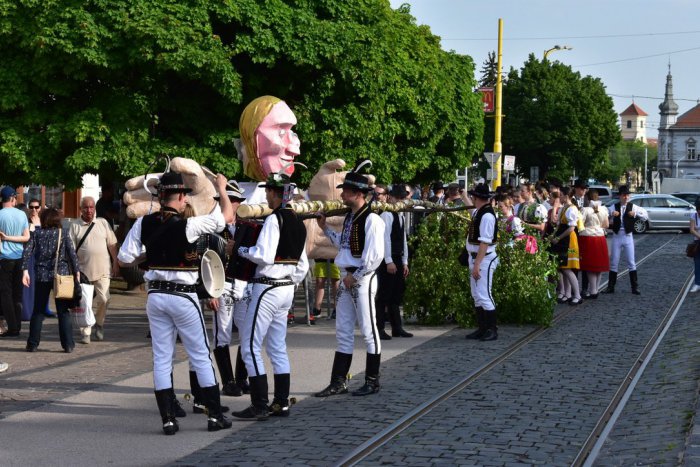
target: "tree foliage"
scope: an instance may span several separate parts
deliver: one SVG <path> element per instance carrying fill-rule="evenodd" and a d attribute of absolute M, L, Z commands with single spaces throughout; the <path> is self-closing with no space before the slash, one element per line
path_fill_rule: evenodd
<path fill-rule="evenodd" d="M 620 135 L 612 99 L 606 95 L 604 86 L 599 79 L 588 76 L 583 77 L 559 62 L 539 61 L 532 54 L 521 69 L 510 71 L 507 84 L 503 89 L 503 103 L 505 118 L 503 124 L 503 153 L 516 155 L 522 175 L 528 175 L 530 166 L 538 166 L 542 179 L 548 175 L 567 180 L 575 171 L 577 177 L 588 177 L 603 161 L 609 149 L 619 141 Z"/>
<path fill-rule="evenodd" d="M 144 172 L 160 153 L 194 158 L 213 169 L 234 176 L 242 176 L 232 140 L 238 136 L 238 118 L 244 106 L 258 95 L 273 94 L 287 101 L 298 116 L 303 160 L 310 168 L 300 178 L 305 183 L 322 163 L 338 156 L 352 163 L 367 156 L 375 162 L 374 171 L 381 180 L 412 179 L 423 181 L 448 176 L 481 151 L 483 126 L 479 97 L 474 94 L 474 65 L 470 57 L 440 50 L 439 40 L 426 26 L 418 26 L 406 5 L 394 11 L 387 0 L 351 0 L 340 2 L 325 0 L 239 0 L 176 2 L 161 0 L 48 0 L 0 0 L 0 51 L 4 61 L 0 73 L 0 168 L 6 180 L 79 185 L 83 172 L 101 172 L 126 177 Z"/>
<path fill-rule="evenodd" d="M 593 173 L 595 178 L 616 184 L 624 176 L 627 183 L 633 182 L 636 185 L 643 185 L 644 181 L 644 173 L 645 157 L 646 157 L 648 170 L 656 166 L 657 154 L 657 147 L 648 147 L 645 143 L 638 141 L 620 140 L 608 153 L 601 164 L 597 167 Z"/>

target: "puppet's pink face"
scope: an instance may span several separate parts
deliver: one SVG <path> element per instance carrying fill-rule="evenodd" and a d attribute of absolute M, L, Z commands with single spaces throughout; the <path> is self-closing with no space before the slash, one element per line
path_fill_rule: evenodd
<path fill-rule="evenodd" d="M 300 153 L 300 142 L 298 136 L 292 131 L 292 127 L 297 123 L 296 117 L 286 103 L 282 101 L 274 105 L 271 111 L 264 119 L 255 132 L 258 154 L 265 175 L 276 173 L 285 165 L 293 162 Z M 290 176 L 294 171 L 294 164 L 284 171 Z"/>

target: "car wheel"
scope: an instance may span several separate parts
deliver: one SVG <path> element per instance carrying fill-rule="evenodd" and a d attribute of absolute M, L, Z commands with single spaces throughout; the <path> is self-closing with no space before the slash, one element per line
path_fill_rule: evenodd
<path fill-rule="evenodd" d="M 644 233 L 648 230 L 648 223 L 645 221 L 641 219 L 637 219 L 634 224 L 633 228 L 635 233 L 639 234 Z"/>

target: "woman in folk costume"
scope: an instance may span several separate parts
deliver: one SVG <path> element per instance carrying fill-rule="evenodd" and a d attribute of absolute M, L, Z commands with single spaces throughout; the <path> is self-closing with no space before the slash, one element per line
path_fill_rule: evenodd
<path fill-rule="evenodd" d="M 560 192 L 561 206 L 558 217 L 558 226 L 551 239 L 553 252 L 557 255 L 559 262 L 559 289 L 558 302 L 563 303 L 568 302 L 571 306 L 579 305 L 582 301 L 580 294 L 578 281 L 574 271 L 580 268 L 577 229 L 579 218 L 579 210 L 571 201 L 571 191 L 569 187 L 562 187 Z"/>
<path fill-rule="evenodd" d="M 584 293 L 584 298 L 597 298 L 601 273 L 609 271 L 609 257 L 605 229 L 609 227 L 608 210 L 598 199 L 598 192 L 592 188 L 588 193 L 589 205 L 583 208 L 582 213 L 584 228 L 579 233 L 580 262 L 581 270 L 586 272 L 588 279 L 588 288 Z"/>
<path fill-rule="evenodd" d="M 537 252 L 537 239 L 530 235 L 525 234 L 522 220 L 514 214 L 513 207 L 513 199 L 505 193 L 502 193 L 497 195 L 495 199 L 499 210 L 503 216 L 502 220 L 504 224 L 504 230 L 513 235 L 513 240 L 520 240 L 525 241 L 525 248 L 527 252 L 533 254 Z M 511 247 L 515 244 L 511 242 Z"/>

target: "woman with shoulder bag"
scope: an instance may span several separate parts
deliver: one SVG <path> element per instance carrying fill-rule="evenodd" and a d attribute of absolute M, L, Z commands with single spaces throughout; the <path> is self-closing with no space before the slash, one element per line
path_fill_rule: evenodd
<path fill-rule="evenodd" d="M 691 287 L 690 292 L 695 292 L 700 290 L 700 250 L 700 226 L 700 198 L 695 203 L 696 212 L 690 217 L 690 232 L 694 237 L 696 248 L 696 253 L 694 257 L 695 273 L 695 281 L 693 286 Z"/>
<path fill-rule="evenodd" d="M 62 228 L 61 223 L 62 218 L 58 210 L 51 208 L 42 211 L 41 216 L 42 228 L 34 232 L 26 246 L 22 257 L 23 283 L 26 288 L 32 285 L 28 269 L 30 258 L 34 257 L 35 290 L 33 311 L 30 323 L 30 332 L 27 342 L 26 351 L 35 352 L 39 346 L 44 315 L 50 293 L 54 286 L 54 276 L 59 275 L 73 275 L 78 283 L 80 276 L 77 256 L 67 230 Z M 66 353 L 72 352 L 74 348 L 71 319 L 69 309 L 72 299 L 57 299 L 55 301 L 59 325 L 59 334 L 62 347 Z"/>

